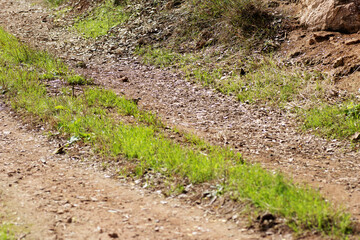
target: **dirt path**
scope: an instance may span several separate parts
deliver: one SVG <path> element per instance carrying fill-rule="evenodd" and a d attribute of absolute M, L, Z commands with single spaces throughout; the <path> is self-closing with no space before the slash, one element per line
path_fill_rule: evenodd
<path fill-rule="evenodd" d="M 110 239 L 114 238 L 127 239 L 257 239 L 262 236 L 234 223 L 208 216 L 203 210 L 186 205 L 175 199 L 164 199 L 160 194 L 152 193 L 147 190 L 136 187 L 129 183 L 111 179 L 102 173 L 94 171 L 89 164 L 74 161 L 70 156 L 52 154 L 57 144 L 48 141 L 46 137 L 35 131 L 29 132 L 23 124 L 9 116 L 9 112 L 0 105 L 0 213 L 5 213 L 12 218 L 12 222 L 19 226 L 23 229 L 21 236 L 27 239 Z M 275 235 L 268 238 L 281 238 Z"/>
<path fill-rule="evenodd" d="M 93 44 L 89 41 L 82 40 L 61 27 L 61 22 L 54 22 L 48 21 L 48 13 L 44 9 L 25 0 L 0 0 L 0 13 L 1 25 L 21 39 L 39 47 L 49 49 L 63 58 L 69 63 L 75 66 L 78 61 L 84 61 L 88 69 L 79 69 L 80 72 L 93 77 L 95 81 L 126 95 L 133 98 L 141 97 L 140 106 L 156 113 L 169 124 L 192 132 L 218 144 L 231 145 L 246 155 L 249 160 L 259 162 L 268 169 L 278 169 L 292 176 L 299 181 L 304 181 L 318 187 L 328 198 L 346 206 L 353 213 L 356 218 L 360 219 L 360 179 L 358 174 L 360 169 L 360 153 L 353 151 L 349 143 L 337 141 L 330 141 L 308 134 L 299 133 L 296 129 L 294 121 L 280 112 L 267 108 L 261 108 L 239 103 L 230 97 L 224 96 L 214 91 L 191 84 L 172 72 L 141 65 L 135 60 L 119 57 L 113 50 L 116 45 L 116 37 L 112 37 L 101 43 Z M 128 82 L 120 81 L 124 76 L 128 78 Z"/>

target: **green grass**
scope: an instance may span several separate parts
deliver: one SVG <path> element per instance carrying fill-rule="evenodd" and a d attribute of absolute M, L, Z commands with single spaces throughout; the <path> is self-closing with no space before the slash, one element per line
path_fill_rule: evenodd
<path fill-rule="evenodd" d="M 134 1 L 120 1 L 119 5 L 114 4 L 114 0 L 107 0 L 92 4 L 97 6 L 93 9 L 88 11 L 75 20 L 74 28 L 88 38 L 96 38 L 100 36 L 106 35 L 111 28 L 122 24 L 123 29 L 133 25 L 133 18 L 129 20 L 131 16 L 137 16 L 143 20 L 142 25 L 150 24 L 158 27 L 161 31 L 168 31 L 164 29 L 163 21 L 169 21 L 169 27 L 172 31 L 165 36 L 159 37 L 163 40 L 172 42 L 171 45 L 176 48 L 186 42 L 186 50 L 190 46 L 189 43 L 205 41 L 210 45 L 217 43 L 222 43 L 234 46 L 245 46 L 252 48 L 251 44 L 256 42 L 257 48 L 262 48 L 275 37 L 276 30 L 281 27 L 281 21 L 273 21 L 280 18 L 279 14 L 272 10 L 270 11 L 266 4 L 261 0 L 207 0 L 203 1 L 193 0 L 180 1 L 156 0 L 146 1 L 142 0 Z M 173 11 L 171 5 L 180 10 Z"/>
<path fill-rule="evenodd" d="M 101 36 L 106 35 L 111 28 L 116 26 L 124 22 L 129 19 L 129 15 L 124 9 L 124 5 L 126 2 L 118 6 L 114 6 L 113 1 L 107 0 L 96 8 L 91 12 L 81 17 L 75 22 L 74 27 L 77 31 L 81 33 L 86 37 L 91 38 L 95 38 Z"/>
<path fill-rule="evenodd" d="M 218 90 L 223 93 L 235 95 L 241 102 L 259 103 L 263 103 L 282 106 L 289 102 L 298 100 L 301 93 L 310 86 L 314 86 L 312 91 L 317 92 L 316 83 L 323 81 L 325 77 L 321 74 L 317 73 L 310 73 L 296 69 L 291 69 L 281 65 L 271 56 L 267 57 L 265 56 L 260 59 L 250 59 L 224 60 L 225 64 L 216 62 L 213 56 L 201 58 L 199 54 L 191 53 L 180 54 L 165 48 L 159 49 L 148 47 L 137 48 L 136 54 L 142 57 L 142 61 L 146 64 L 150 64 L 162 67 L 172 67 L 180 69 L 188 80 L 198 82 L 205 86 L 210 86 Z M 231 62 L 231 64 L 227 64 L 226 61 Z"/>
<path fill-rule="evenodd" d="M 342 139 L 351 137 L 353 135 L 357 132 L 360 132 L 360 104 L 356 104 L 350 101 L 335 105 L 323 104 L 305 111 L 300 111 L 304 117 L 304 129 L 312 129 L 319 134 L 324 135 L 330 138 L 338 138 Z"/>
<path fill-rule="evenodd" d="M 182 48 L 184 51 L 194 50 L 191 43 L 205 41 L 204 47 L 211 45 L 222 44 L 233 47 L 245 46 L 252 49 L 263 45 L 275 36 L 277 29 L 281 27 L 280 21 L 274 21 L 281 18 L 280 14 L 267 6 L 266 1 L 260 0 L 188 0 L 184 1 L 172 1 L 175 2 L 181 2 L 181 16 L 176 24 L 174 24 L 174 33 L 170 37 L 170 42 L 166 42 L 176 49 Z M 165 11 L 160 12 L 159 15 L 174 14 L 174 10 L 169 12 Z M 185 48 L 179 46 L 186 46 Z"/>
<path fill-rule="evenodd" d="M 66 78 L 66 81 L 71 85 L 85 85 L 92 84 L 93 81 L 87 79 L 82 76 L 78 75 L 71 75 Z"/>
<path fill-rule="evenodd" d="M 204 0 L 200 1 L 196 0 L 188 0 L 194 10 L 193 13 L 194 21 L 203 23 L 207 21 L 211 23 L 215 21 L 218 23 L 224 22 L 223 26 L 230 26 L 230 29 L 236 31 L 239 35 L 248 34 L 252 34 L 262 32 L 265 30 L 270 30 L 269 24 L 271 18 L 266 11 L 266 7 L 263 1 L 259 0 Z"/>
<path fill-rule="evenodd" d="M 48 3 L 53 6 L 58 6 L 66 2 L 68 0 L 47 0 Z"/>
<path fill-rule="evenodd" d="M 6 240 L 11 239 L 9 237 L 6 229 L 3 229 L 1 226 L 0 231 L 0 240 Z"/>
<path fill-rule="evenodd" d="M 13 236 L 12 227 L 10 225 L 6 224 L 0 223 L 0 240 L 11 240 L 16 238 Z"/>
<path fill-rule="evenodd" d="M 150 169 L 162 173 L 170 181 L 174 179 L 183 178 L 192 183 L 210 182 L 221 185 L 224 193 L 231 193 L 234 199 L 265 212 L 267 211 L 285 218 L 288 225 L 298 232 L 306 230 L 316 231 L 335 236 L 344 236 L 352 233 L 352 224 L 349 214 L 337 209 L 316 191 L 308 187 L 296 184 L 279 174 L 266 171 L 259 166 L 246 163 L 240 154 L 225 148 L 210 145 L 188 136 L 190 144 L 180 144 L 168 139 L 161 131 L 161 125 L 153 114 L 140 111 L 134 103 L 116 95 L 114 92 L 96 87 L 83 86 L 83 94 L 75 96 L 71 94 L 70 86 L 64 85 L 62 91 L 57 94 L 49 94 L 41 76 L 61 72 L 64 79 L 73 74 L 60 62 L 52 58 L 47 54 L 34 51 L 19 43 L 5 32 L 0 29 L 0 73 L 1 85 L 6 98 L 14 109 L 20 112 L 26 111 L 41 120 L 52 124 L 55 130 L 59 132 L 71 142 L 80 140 L 93 146 L 97 153 L 105 157 L 118 158 L 124 158 L 135 166 L 132 173 L 141 176 Z M 131 124 L 127 123 L 125 115 L 137 120 Z M 19 56 L 28 55 L 25 59 Z"/>

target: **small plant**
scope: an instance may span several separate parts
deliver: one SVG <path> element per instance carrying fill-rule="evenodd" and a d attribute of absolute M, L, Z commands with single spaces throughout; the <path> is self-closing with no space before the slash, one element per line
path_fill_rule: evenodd
<path fill-rule="evenodd" d="M 72 75 L 67 77 L 67 82 L 71 85 L 86 85 L 91 83 L 92 82 L 88 80 L 82 76 L 78 75 Z"/>
<path fill-rule="evenodd" d="M 39 76 L 40 81 L 41 80 L 51 80 L 55 79 L 55 75 L 52 73 L 45 73 Z"/>
<path fill-rule="evenodd" d="M 101 164 L 101 168 L 104 172 L 105 171 L 109 168 L 109 163 L 105 162 L 102 162 Z"/>
<path fill-rule="evenodd" d="M 58 6 L 62 4 L 68 0 L 47 0 L 48 3 L 53 6 Z"/>
<path fill-rule="evenodd" d="M 10 230 L 12 229 L 11 225 L 5 224 L 1 224 L 0 222 L 0 240 L 11 240 L 16 239 L 13 235 L 12 231 Z"/>
<path fill-rule="evenodd" d="M 250 33 L 257 31 L 259 31 L 266 26 L 269 21 L 270 17 L 265 10 L 265 6 L 263 2 L 258 0 L 201 0 L 203 1 L 196 0 L 192 0 L 191 3 L 195 7 L 198 18 L 203 19 L 221 19 L 225 21 L 234 27 L 240 29 L 245 32 Z"/>
<path fill-rule="evenodd" d="M 124 10 L 124 5 L 127 2 L 121 2 L 124 3 L 114 6 L 113 1 L 107 0 L 96 8 L 89 14 L 77 20 L 77 21 L 74 25 L 74 27 L 78 32 L 83 33 L 85 37 L 94 38 L 107 34 L 108 30 L 124 22 L 129 18 L 129 14 Z"/>
<path fill-rule="evenodd" d="M 349 118 L 360 119 L 360 104 L 355 105 L 353 104 L 355 103 L 351 102 L 344 111 L 347 117 Z"/>
<path fill-rule="evenodd" d="M 320 106 L 306 110 L 300 111 L 304 117 L 304 129 L 312 129 L 319 134 L 325 135 L 330 138 L 348 138 L 356 133 L 360 131 L 360 105 L 352 102 L 346 102 L 341 105 L 332 105 L 324 103 Z"/>

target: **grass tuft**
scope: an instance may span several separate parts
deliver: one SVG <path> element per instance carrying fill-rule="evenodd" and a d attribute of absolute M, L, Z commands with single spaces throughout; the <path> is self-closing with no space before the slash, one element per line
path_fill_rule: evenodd
<path fill-rule="evenodd" d="M 53 6 L 59 6 L 67 1 L 68 0 L 47 0 L 48 3 Z"/>
<path fill-rule="evenodd" d="M 85 37 L 90 38 L 95 38 L 107 34 L 110 29 L 124 22 L 129 18 L 129 14 L 124 10 L 125 1 L 118 5 L 114 5 L 112 1 L 107 0 L 96 8 L 91 12 L 81 17 L 75 22 L 74 27 L 78 32 L 82 33 Z"/>
<path fill-rule="evenodd" d="M 0 240 L 10 240 L 17 239 L 14 236 L 14 234 L 12 230 L 12 226 L 13 225 L 0 223 Z"/>
<path fill-rule="evenodd" d="M 330 138 L 338 138 L 342 139 L 350 137 L 356 133 L 360 132 L 360 104 L 356 104 L 353 102 L 345 102 L 340 105 L 335 105 L 323 104 L 314 108 L 302 112 L 304 116 L 304 129 L 312 129 L 319 134 L 324 135 Z"/>
<path fill-rule="evenodd" d="M 71 85 L 88 85 L 92 83 L 92 81 L 87 79 L 82 76 L 78 75 L 71 75 L 66 78 L 67 82 Z"/>
<path fill-rule="evenodd" d="M 266 7 L 263 1 L 257 0 L 190 0 L 190 2 L 194 9 L 195 9 L 193 13 L 196 21 L 201 22 L 209 21 L 224 22 L 231 27 L 232 30 L 242 31 L 237 33 L 239 35 L 249 35 L 262 32 L 265 30 L 269 30 L 269 22 L 271 22 L 271 17 L 266 11 Z"/>

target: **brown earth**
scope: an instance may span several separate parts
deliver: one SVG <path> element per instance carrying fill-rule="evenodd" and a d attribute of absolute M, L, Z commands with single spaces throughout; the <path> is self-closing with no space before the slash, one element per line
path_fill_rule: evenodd
<path fill-rule="evenodd" d="M 282 47 L 283 54 L 290 57 L 289 63 L 299 63 L 309 68 L 327 72 L 333 78 L 336 83 L 336 86 L 340 91 L 345 90 L 351 93 L 358 93 L 360 86 L 360 33 L 347 34 L 343 34 L 336 32 L 328 32 L 324 31 L 314 32 L 299 29 L 290 33 L 289 39 Z"/>
<path fill-rule="evenodd" d="M 7 213 L 6 221 L 14 224 L 21 230 L 18 239 L 165 239 L 257 239 L 262 236 L 258 233 L 247 229 L 244 223 L 236 224 L 225 219 L 211 217 L 209 213 L 197 207 L 187 205 L 176 199 L 164 198 L 162 194 L 157 194 L 128 182 L 111 179 L 107 174 L 95 170 L 97 161 L 78 161 L 68 155 L 53 154 L 57 142 L 49 142 L 47 137 L 37 130 L 28 131 L 28 127 L 10 114 L 9 109 L 4 108 L 0 105 L 0 210 L 1 214 Z M 277 238 L 291 238 L 291 235 L 285 236 L 273 235 Z"/>
<path fill-rule="evenodd" d="M 196 134 L 216 144 L 229 145 L 243 153 L 249 161 L 258 162 L 266 168 L 279 170 L 295 178 L 296 181 L 308 183 L 319 188 L 327 198 L 347 208 L 358 221 L 360 217 L 360 179 L 358 173 L 360 169 L 360 154 L 348 141 L 327 140 L 308 133 L 299 132 L 293 119 L 279 110 L 266 107 L 253 106 L 240 103 L 230 97 L 222 95 L 215 91 L 188 82 L 182 79 L 180 74 L 141 65 L 136 59 L 122 57 L 114 51 L 116 47 L 116 38 L 109 37 L 102 42 L 94 42 L 90 40 L 84 40 L 62 27 L 62 21 L 52 22 L 47 20 L 49 11 L 38 5 L 31 5 L 30 1 L 0 0 L 0 17 L 2 26 L 21 39 L 35 46 L 50 50 L 75 67 L 77 63 L 84 62 L 88 68 L 77 70 L 95 79 L 96 82 L 125 95 L 129 98 L 141 98 L 139 106 L 157 113 L 167 124 Z M 298 30 L 290 34 L 288 45 L 282 48 L 297 61 L 309 56 L 313 59 L 322 61 L 312 64 L 321 70 L 340 69 L 353 68 L 358 61 L 359 43 L 345 44 L 340 43 L 359 39 L 359 34 L 347 35 L 330 33 L 334 36 L 327 36 L 328 33 L 314 33 Z M 350 90 L 356 88 L 355 84 L 359 84 L 357 67 L 345 80 L 344 74 L 335 74 L 340 87 Z M 339 57 L 344 57 L 344 65 L 334 66 Z M 311 65 L 312 61 L 303 61 Z M 320 41 L 321 36 L 327 40 Z M 299 49 L 299 54 L 293 51 Z M 129 81 L 122 81 L 126 77 Z"/>

